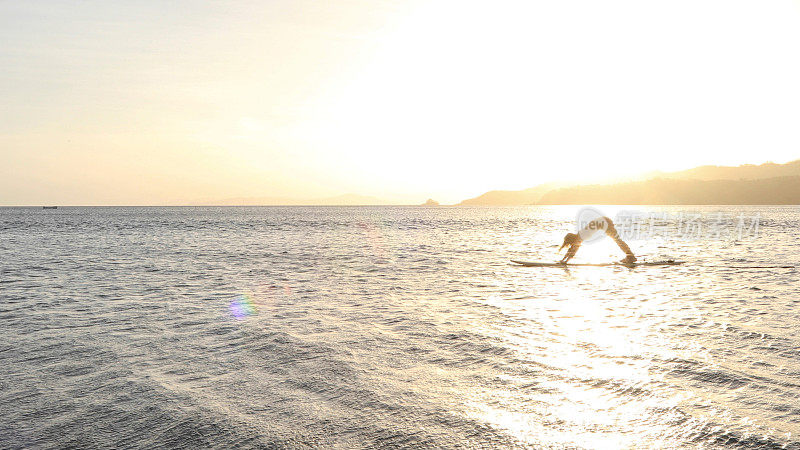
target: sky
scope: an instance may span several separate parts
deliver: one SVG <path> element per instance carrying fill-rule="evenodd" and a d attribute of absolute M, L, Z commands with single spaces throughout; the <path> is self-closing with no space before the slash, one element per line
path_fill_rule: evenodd
<path fill-rule="evenodd" d="M 150 205 L 212 203 L 217 199 L 259 197 L 316 198 L 354 193 L 401 203 L 420 203 L 428 198 L 451 204 L 493 189 L 521 189 L 552 181 L 589 182 L 655 170 L 672 171 L 708 164 L 780 163 L 800 159 L 800 0 L 538 1 L 463 2 L 438 0 L 242 1 L 36 1 L 0 0 L 0 205 Z"/>

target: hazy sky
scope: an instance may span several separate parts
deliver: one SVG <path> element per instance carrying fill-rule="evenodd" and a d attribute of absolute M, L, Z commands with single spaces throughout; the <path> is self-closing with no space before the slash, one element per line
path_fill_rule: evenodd
<path fill-rule="evenodd" d="M 0 0 L 0 204 L 181 204 L 234 197 L 324 197 L 350 192 L 416 204 L 430 197 L 449 204 L 491 189 L 521 189 L 547 181 L 603 178 L 650 170 L 675 170 L 705 164 L 784 162 L 800 158 L 800 0 L 539 1 L 502 2 L 341 0 L 337 1 L 36 1 Z"/>

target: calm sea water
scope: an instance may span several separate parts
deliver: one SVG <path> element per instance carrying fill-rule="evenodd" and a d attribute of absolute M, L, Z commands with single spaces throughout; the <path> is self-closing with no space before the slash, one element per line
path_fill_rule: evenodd
<path fill-rule="evenodd" d="M 665 224 L 678 230 L 680 213 L 701 213 L 700 230 L 695 236 L 664 235 L 629 242 L 636 253 L 650 260 L 673 258 L 688 262 L 678 267 L 523 268 L 510 265 L 509 259 L 555 260 L 562 235 L 572 230 L 577 208 L 266 207 L 260 208 L 0 208 L 0 448 L 112 447 L 228 448 L 499 447 L 568 448 L 800 448 L 800 276 L 797 269 L 764 266 L 800 266 L 800 207 L 643 208 L 639 211 L 671 214 Z M 739 239 L 713 233 L 719 217 L 737 217 L 759 217 L 759 228 Z M 582 248 L 576 261 L 609 261 L 623 256 L 606 240 Z"/>

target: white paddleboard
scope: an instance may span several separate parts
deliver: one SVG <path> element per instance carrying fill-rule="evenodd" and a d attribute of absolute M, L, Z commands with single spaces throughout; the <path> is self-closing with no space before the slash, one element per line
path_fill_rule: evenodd
<path fill-rule="evenodd" d="M 547 262 L 527 261 L 511 260 L 512 263 L 527 267 L 576 267 L 587 266 L 596 267 L 617 266 L 628 267 L 651 266 L 671 266 L 683 264 L 685 261 L 677 261 L 671 260 L 647 262 L 624 263 L 622 262 L 600 263 L 570 263 L 564 264 L 556 262 Z"/>

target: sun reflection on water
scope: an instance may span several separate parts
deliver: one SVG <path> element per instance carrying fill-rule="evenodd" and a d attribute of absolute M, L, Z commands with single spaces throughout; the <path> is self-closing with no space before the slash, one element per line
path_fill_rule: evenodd
<path fill-rule="evenodd" d="M 475 417 L 507 430 L 517 438 L 531 443 L 544 442 L 591 448 L 631 448 L 644 445 L 656 445 L 674 433 L 663 412 L 673 409 L 685 399 L 687 394 L 663 388 L 663 374 L 653 370 L 652 361 L 676 358 L 681 347 L 670 342 L 660 331 L 674 314 L 673 307 L 643 276 L 625 268 L 589 269 L 564 273 L 571 283 L 561 285 L 558 295 L 531 297 L 530 301 L 514 303 L 516 317 L 529 328 L 521 333 L 519 327 L 511 324 L 503 337 L 536 374 L 536 390 L 509 401 L 517 405 L 512 408 L 489 408 L 486 401 L 475 401 Z M 546 402 L 545 415 L 532 415 L 522 406 L 533 402 Z M 639 291 L 632 297 L 625 287 L 634 283 Z M 509 302 L 497 301 L 508 308 Z M 489 395 L 496 397 L 502 394 L 495 392 Z"/>

